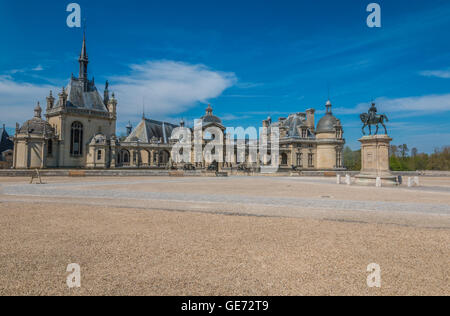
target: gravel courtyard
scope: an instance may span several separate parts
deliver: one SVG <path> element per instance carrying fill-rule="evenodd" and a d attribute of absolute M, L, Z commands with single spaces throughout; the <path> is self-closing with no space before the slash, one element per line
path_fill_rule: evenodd
<path fill-rule="evenodd" d="M 113 178 L 44 178 L 44 185 L 28 184 L 28 178 L 0 178 L 0 295 L 324 295 L 450 295 L 450 178 L 423 178 L 421 188 L 373 188 L 339 185 L 331 178 L 263 177 L 200 178 L 151 177 Z M 72 263 L 80 264 L 82 280 L 81 288 L 69 289 L 66 284 L 66 266 Z M 382 271 L 382 288 L 367 288 L 367 265 L 378 263 Z"/>

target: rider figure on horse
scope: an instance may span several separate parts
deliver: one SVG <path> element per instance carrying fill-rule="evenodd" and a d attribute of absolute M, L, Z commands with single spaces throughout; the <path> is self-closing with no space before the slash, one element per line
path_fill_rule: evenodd
<path fill-rule="evenodd" d="M 369 113 L 364 113 L 360 116 L 363 123 L 363 134 L 366 135 L 365 130 L 365 129 L 368 125 L 369 129 L 370 135 L 372 135 L 372 131 L 371 126 L 374 125 L 376 126 L 376 130 L 375 135 L 379 134 L 378 133 L 380 123 L 384 128 L 387 136 L 387 129 L 385 123 L 389 121 L 386 115 L 382 114 L 383 115 L 378 115 L 377 112 L 377 108 L 375 104 L 376 103 L 372 103 L 371 107 L 368 112 Z"/>
<path fill-rule="evenodd" d="M 373 121 L 376 117 L 377 112 L 377 108 L 375 103 L 372 103 L 372 105 L 368 112 L 369 116 L 369 121 Z"/>

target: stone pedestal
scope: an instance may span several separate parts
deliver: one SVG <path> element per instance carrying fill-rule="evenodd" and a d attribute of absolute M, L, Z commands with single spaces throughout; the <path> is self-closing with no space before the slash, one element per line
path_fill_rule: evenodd
<path fill-rule="evenodd" d="M 392 175 L 390 168 L 389 154 L 390 144 L 392 140 L 388 135 L 373 135 L 371 136 L 365 136 L 359 140 L 361 142 L 362 168 L 361 173 L 355 177 L 356 179 L 356 184 L 374 186 L 377 184 L 377 179 L 381 180 L 381 186 L 397 186 L 398 184 L 396 176 Z"/>

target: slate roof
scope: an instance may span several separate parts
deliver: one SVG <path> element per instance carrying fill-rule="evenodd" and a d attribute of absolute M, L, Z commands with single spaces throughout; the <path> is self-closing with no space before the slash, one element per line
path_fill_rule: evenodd
<path fill-rule="evenodd" d="M 74 108 L 85 109 L 104 112 L 108 112 L 108 111 L 96 87 L 94 81 L 87 80 L 87 88 L 85 92 L 84 86 L 85 82 L 83 79 L 79 79 L 72 77 L 66 89 L 66 92 L 68 96 L 67 101 L 66 107 L 70 108 Z M 56 103 L 55 107 L 59 107 L 60 105 L 59 99 Z"/>
<path fill-rule="evenodd" d="M 282 119 L 279 121 L 271 124 L 270 127 L 276 127 L 283 128 L 287 130 L 287 137 L 300 137 L 299 131 L 298 127 L 301 127 L 306 126 L 306 114 L 304 113 L 297 113 L 293 114 L 291 114 L 288 118 Z"/>
<path fill-rule="evenodd" d="M 152 139 L 162 140 L 163 143 L 169 143 L 170 138 L 174 129 L 178 127 L 178 126 L 170 123 L 143 118 L 139 124 L 125 140 L 125 142 L 132 142 L 139 141 L 143 143 L 150 143 Z"/>
<path fill-rule="evenodd" d="M 3 124 L 3 128 L 0 128 L 0 154 L 7 150 L 11 149 L 12 150 L 14 146 L 14 144 L 9 138 L 9 136 L 4 125 Z"/>
<path fill-rule="evenodd" d="M 336 126 L 340 124 L 339 123 L 338 119 L 331 114 L 333 113 L 328 113 L 323 117 L 321 118 L 317 126 L 316 134 L 317 133 L 330 133 L 335 132 L 336 128 Z"/>

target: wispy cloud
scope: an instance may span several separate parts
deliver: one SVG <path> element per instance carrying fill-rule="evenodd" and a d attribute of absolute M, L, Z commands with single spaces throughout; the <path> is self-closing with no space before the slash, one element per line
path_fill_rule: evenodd
<path fill-rule="evenodd" d="M 44 69 L 44 67 L 40 64 L 36 66 L 31 68 L 26 68 L 12 69 L 6 72 L 7 75 L 13 75 L 21 73 L 25 73 L 43 71 Z"/>
<path fill-rule="evenodd" d="M 38 65 L 31 70 L 35 71 L 43 71 L 44 69 L 44 67 L 43 66 L 39 64 L 40 65 Z"/>
<path fill-rule="evenodd" d="M 420 75 L 427 77 L 435 77 L 439 78 L 448 79 L 450 78 L 450 69 L 445 69 L 443 70 L 432 70 L 424 71 L 420 72 Z"/>
<path fill-rule="evenodd" d="M 195 106 L 199 103 L 205 103 L 209 100 L 218 97 L 228 88 L 236 84 L 237 79 L 234 73 L 216 71 L 211 69 L 204 65 L 198 64 L 188 64 L 183 62 L 169 61 L 164 60 L 162 61 L 151 61 L 141 64 L 135 64 L 130 66 L 130 72 L 128 75 L 110 78 L 113 84 L 112 88 L 116 93 L 119 103 L 118 111 L 124 120 L 136 114 L 136 109 L 141 108 L 144 101 L 146 112 L 155 117 L 161 117 L 179 114 L 184 112 Z"/>
<path fill-rule="evenodd" d="M 389 113 L 394 113 L 398 114 L 401 113 L 401 116 L 414 116 L 428 114 L 432 114 L 450 111 L 450 94 L 444 94 L 442 95 L 430 95 L 399 98 L 395 98 L 391 99 L 382 97 L 375 100 L 375 102 L 380 110 Z M 335 108 L 334 110 L 337 114 L 346 115 L 355 114 L 367 111 L 369 106 L 369 103 L 361 103 L 352 108 Z"/>
<path fill-rule="evenodd" d="M 39 100 L 44 101 L 50 90 L 56 90 L 55 87 L 48 85 L 37 85 L 29 83 L 16 82 L 11 76 L 0 76 L 0 104 L 1 122 L 11 126 L 15 124 L 15 122 L 23 123 L 23 121 L 32 117 L 34 107 Z"/>

